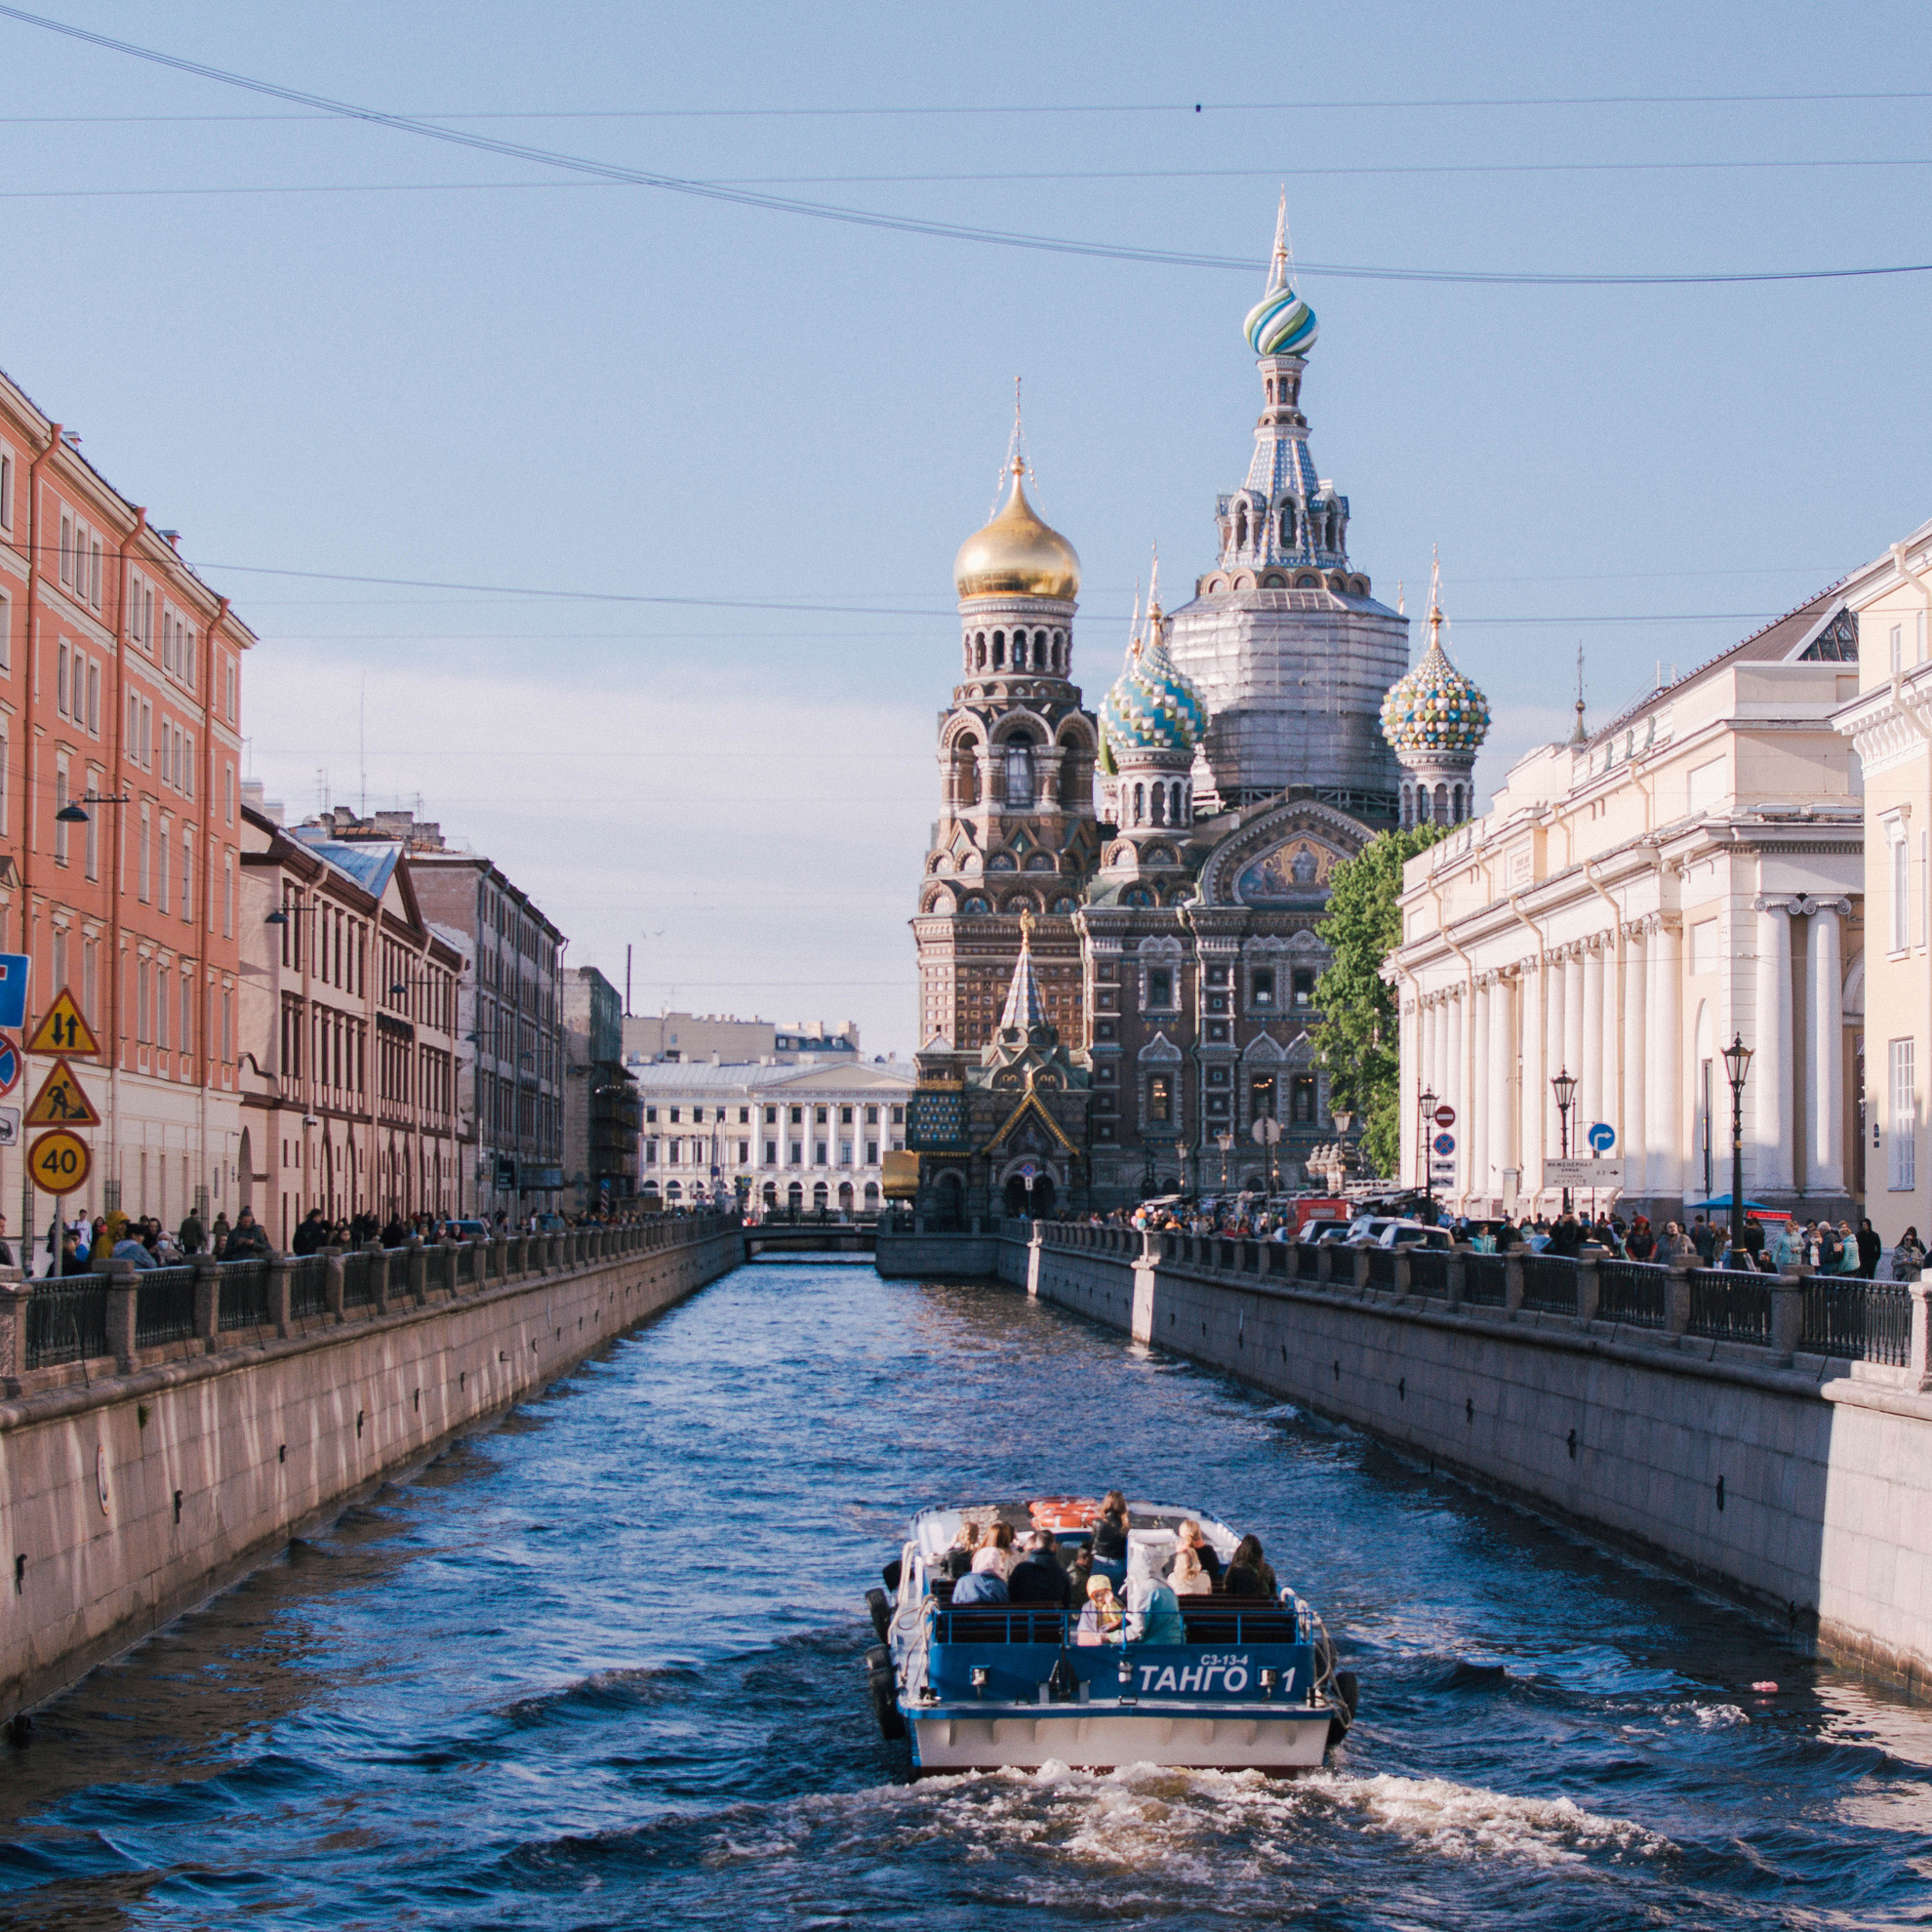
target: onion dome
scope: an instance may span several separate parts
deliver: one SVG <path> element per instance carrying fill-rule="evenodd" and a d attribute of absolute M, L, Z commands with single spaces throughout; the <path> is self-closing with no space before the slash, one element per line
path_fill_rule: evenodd
<path fill-rule="evenodd" d="M 1431 642 L 1420 663 L 1387 692 L 1381 709 L 1382 734 L 1398 755 L 1420 753 L 1474 753 L 1484 740 L 1491 721 L 1489 705 L 1480 690 L 1451 664 L 1440 643 L 1442 614 L 1432 585 L 1429 623 Z"/>
<path fill-rule="evenodd" d="M 1099 710 L 1105 744 L 1115 761 L 1136 753 L 1162 752 L 1190 755 L 1207 731 L 1208 712 L 1196 687 L 1174 664 L 1167 651 L 1158 604 L 1150 601 L 1147 634 L 1131 643 L 1124 670 L 1107 694 Z"/>
<path fill-rule="evenodd" d="M 1073 602 L 1081 585 L 1079 560 L 1070 543 L 1040 520 L 1025 494 L 1020 461 L 1012 464 L 1012 485 L 1008 498 L 990 523 L 964 542 L 955 558 L 955 583 L 959 598 L 1021 595 Z"/>
<path fill-rule="evenodd" d="M 1285 193 L 1277 216 L 1277 225 L 1268 287 L 1263 299 L 1248 313 L 1244 325 L 1247 342 L 1258 356 L 1303 355 L 1314 344 L 1318 332 L 1315 314 L 1292 287 L 1286 232 Z"/>

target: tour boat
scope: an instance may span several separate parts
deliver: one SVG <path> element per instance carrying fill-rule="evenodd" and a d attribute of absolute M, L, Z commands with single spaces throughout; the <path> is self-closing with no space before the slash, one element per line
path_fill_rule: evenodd
<path fill-rule="evenodd" d="M 868 1683 L 875 1714 L 886 1738 L 908 1738 L 915 1771 L 925 1773 L 1037 1767 L 1052 1761 L 1094 1770 L 1133 1764 L 1276 1771 L 1319 1766 L 1352 1722 L 1358 1691 L 1353 1673 L 1335 1670 L 1333 1647 L 1317 1613 L 1289 1588 L 1275 1598 L 1187 1594 L 1178 1598 L 1186 1642 L 1147 1642 L 1138 1634 L 1147 1590 L 1163 1576 L 1178 1546 L 1177 1526 L 1191 1518 L 1226 1565 L 1239 1543 L 1233 1531 L 1196 1510 L 1147 1504 L 1129 1505 L 1124 1631 L 1105 1636 L 1077 1630 L 1078 1611 L 1026 1602 L 953 1606 L 943 1560 L 966 1523 L 1045 1532 L 1065 1562 L 1092 1536 L 1101 1506 L 1093 1500 L 1055 1498 L 1017 1503 L 929 1508 L 914 1517 L 900 1557 L 884 1566 L 884 1587 L 866 1593 L 879 1643 L 867 1653 Z"/>

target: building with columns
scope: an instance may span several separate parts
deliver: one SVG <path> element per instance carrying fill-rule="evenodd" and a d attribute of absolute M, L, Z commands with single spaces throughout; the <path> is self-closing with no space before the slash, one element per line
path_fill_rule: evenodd
<path fill-rule="evenodd" d="M 1843 592 L 1864 639 L 1856 696 L 1834 720 L 1853 746 L 1864 775 L 1864 841 L 1873 861 L 1870 895 L 1878 945 L 1871 950 L 1865 992 L 1870 1048 L 1866 1064 L 1863 1146 L 1868 1177 L 1866 1211 L 1888 1245 L 1909 1227 L 1932 1230 L 1932 1148 L 1927 1142 L 1927 1056 L 1932 1050 L 1932 523 L 1928 521 L 1845 582 Z"/>
<path fill-rule="evenodd" d="M 1864 1046 L 1863 817 L 1856 761 L 1832 715 L 1859 688 L 1859 619 L 1842 590 L 1822 594 L 1676 682 L 1652 692 L 1581 743 L 1537 748 L 1511 769 L 1489 811 L 1408 863 L 1401 900 L 1403 940 L 1385 969 L 1399 992 L 1404 1182 L 1421 1187 L 1426 1156 L 1415 1098 L 1427 1089 L 1457 1111 L 1451 1205 L 1470 1213 L 1552 1211 L 1561 1197 L 1542 1170 L 1562 1138 L 1551 1079 L 1565 1070 L 1579 1081 L 1571 1121 L 1573 1151 L 1595 1122 L 1610 1126 L 1626 1164 L 1623 1207 L 1667 1217 L 1730 1187 L 1731 1099 L 1721 1051 L 1737 1036 L 1752 1051 L 1745 1091 L 1746 1187 L 1751 1198 L 1810 1215 L 1848 1215 L 1866 1181 L 1856 1123 Z"/>

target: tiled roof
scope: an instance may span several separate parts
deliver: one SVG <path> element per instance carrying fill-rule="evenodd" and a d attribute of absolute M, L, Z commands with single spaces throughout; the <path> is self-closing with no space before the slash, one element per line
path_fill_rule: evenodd
<path fill-rule="evenodd" d="M 299 826 L 287 828 L 287 835 L 304 845 L 367 892 L 379 899 L 387 887 L 403 849 L 400 844 L 376 841 L 342 841 L 329 838 L 318 827 Z"/>

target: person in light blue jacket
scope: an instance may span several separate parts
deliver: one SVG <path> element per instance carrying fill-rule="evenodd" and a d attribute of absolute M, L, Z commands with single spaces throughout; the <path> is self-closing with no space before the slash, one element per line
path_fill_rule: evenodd
<path fill-rule="evenodd" d="M 1155 1581 L 1148 1589 L 1139 1613 L 1129 1620 L 1129 1640 L 1157 1644 L 1181 1644 L 1187 1641 L 1177 1594 L 1166 1582 Z"/>

